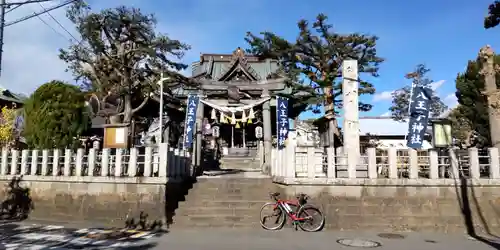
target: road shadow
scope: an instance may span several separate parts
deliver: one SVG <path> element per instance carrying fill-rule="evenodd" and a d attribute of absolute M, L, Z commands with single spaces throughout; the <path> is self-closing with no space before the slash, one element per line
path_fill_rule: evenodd
<path fill-rule="evenodd" d="M 19 221 L 24 220 L 28 218 L 30 212 L 34 209 L 34 205 L 31 197 L 29 188 L 20 186 L 23 176 L 18 177 L 13 177 L 7 186 L 6 194 L 6 198 L 0 205 L 0 219 L 4 221 Z"/>
<path fill-rule="evenodd" d="M 458 178 L 454 176 L 455 182 L 455 187 L 458 201 L 464 221 L 465 226 L 467 234 L 471 237 L 492 247 L 496 249 L 500 249 L 500 241 L 498 236 L 493 234 L 481 209 L 475 190 L 474 186 L 469 184 L 470 180 L 467 176 L 465 176 L 460 170 Z M 482 236 L 477 233 L 475 224 L 483 227 L 487 235 L 487 237 Z M 475 223 L 473 215 L 475 211 L 479 220 Z M 475 207 L 474 211 L 472 207 Z"/>
<path fill-rule="evenodd" d="M 150 249 L 159 245 L 153 240 L 167 233 L 164 231 L 144 231 L 125 229 L 109 229 L 95 228 L 83 229 L 67 228 L 60 226 L 26 226 L 13 223 L 0 225 L 0 249 L 8 249 L 8 247 L 15 249 L 112 249 Z"/>
<path fill-rule="evenodd" d="M 186 197 L 190 189 L 192 189 L 196 182 L 196 178 L 187 178 L 187 179 L 176 181 L 168 181 L 166 185 L 165 192 L 165 211 L 164 211 L 166 223 L 168 229 L 174 222 L 174 218 L 176 209 L 178 209 L 180 202 L 186 201 Z"/>

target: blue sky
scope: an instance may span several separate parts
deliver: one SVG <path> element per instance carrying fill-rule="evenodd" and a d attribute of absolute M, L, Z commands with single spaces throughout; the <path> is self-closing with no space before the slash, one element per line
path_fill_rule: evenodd
<path fill-rule="evenodd" d="M 378 48 L 379 55 L 386 59 L 381 67 L 380 76 L 374 83 L 379 94 L 373 110 L 366 115 L 379 115 L 386 112 L 390 101 L 383 98 L 383 91 L 391 91 L 408 83 L 403 74 L 412 70 L 418 63 L 424 63 L 432 70 L 429 75 L 434 80 L 443 83 L 436 91 L 448 104 L 454 104 L 454 99 L 447 97 L 454 92 L 454 79 L 464 68 L 469 59 L 474 59 L 480 47 L 488 43 L 500 51 L 500 29 L 484 30 L 482 26 L 483 18 L 490 0 L 448 0 L 432 1 L 428 0 L 412 1 L 391 0 L 377 1 L 294 1 L 279 0 L 269 1 L 262 0 L 248 1 L 214 0 L 210 1 L 192 0 L 183 1 L 164 1 L 158 5 L 140 6 L 146 10 L 155 12 L 161 24 L 172 27 L 171 31 L 164 29 L 174 37 L 183 40 L 193 45 L 192 51 L 185 57 L 189 61 L 197 60 L 197 55 L 202 52 L 230 52 L 238 46 L 246 47 L 243 37 L 247 31 L 256 32 L 269 30 L 292 40 L 297 36 L 296 21 L 302 18 L 313 20 L 319 12 L 327 14 L 335 29 L 342 33 L 357 32 L 373 34 L 380 37 Z M 364 96 L 365 100 L 372 101 L 373 96 Z"/>
<path fill-rule="evenodd" d="M 481 46 L 488 44 L 500 52 L 500 28 L 485 31 L 482 27 L 488 4 L 493 0 L 446 0 L 432 1 L 428 0 L 412 1 L 393 0 L 375 1 L 326 1 L 260 0 L 246 1 L 224 0 L 185 0 L 179 1 L 127 0 L 87 1 L 96 8 L 111 7 L 121 4 L 139 7 L 146 12 L 154 13 L 158 19 L 158 30 L 191 45 L 192 49 L 188 52 L 183 60 L 188 64 L 199 59 L 199 53 L 231 53 L 237 46 L 246 47 L 244 37 L 246 32 L 272 31 L 286 38 L 294 39 L 297 33 L 296 22 L 302 18 L 313 20 L 318 13 L 325 13 L 336 30 L 342 33 L 353 32 L 367 33 L 379 36 L 378 51 L 380 56 L 386 59 L 381 68 L 379 78 L 373 81 L 378 93 L 377 102 L 372 102 L 374 96 L 361 97 L 375 105 L 373 111 L 362 115 L 380 115 L 386 112 L 391 101 L 386 98 L 388 93 L 409 83 L 403 76 L 420 63 L 425 63 L 431 70 L 429 77 L 442 83 L 436 92 L 451 105 L 455 101 L 447 97 L 454 92 L 454 79 L 458 73 L 464 70 L 468 60 L 475 58 Z M 68 41 L 39 20 L 34 18 L 6 31 L 6 41 L 4 59 L 4 73 L 1 80 L 1 84 L 16 91 L 28 93 L 47 80 L 56 79 L 71 79 L 70 75 L 64 72 L 65 65 L 57 59 L 57 50 L 68 45 Z M 71 31 L 70 25 L 65 19 L 63 10 L 58 10 L 52 14 L 58 19 Z M 25 8 L 21 14 L 11 13 L 12 17 L 36 11 L 39 6 L 35 5 Z M 42 16 L 48 23 L 60 33 L 65 34 L 48 16 Z M 31 74 L 20 73 L 20 67 L 31 72 Z"/>

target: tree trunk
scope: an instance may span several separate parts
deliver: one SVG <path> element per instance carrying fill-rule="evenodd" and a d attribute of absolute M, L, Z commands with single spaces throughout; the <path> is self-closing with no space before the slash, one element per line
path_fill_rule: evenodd
<path fill-rule="evenodd" d="M 110 116 L 109 119 L 110 124 L 118 124 L 122 123 L 121 115 L 113 115 L 115 116 Z"/>
<path fill-rule="evenodd" d="M 133 115 L 133 111 L 132 106 L 130 94 L 129 96 L 128 94 L 124 96 L 124 114 L 123 123 L 127 124 L 131 122 L 132 120 Z"/>
<path fill-rule="evenodd" d="M 322 90 L 324 90 L 325 98 L 325 117 L 328 121 L 328 131 L 329 147 L 334 149 L 335 147 L 335 139 L 336 131 L 338 131 L 337 124 L 335 121 L 335 115 L 333 98 L 332 91 L 332 87 L 327 87 Z M 322 78 L 324 80 L 326 76 L 323 73 Z"/>

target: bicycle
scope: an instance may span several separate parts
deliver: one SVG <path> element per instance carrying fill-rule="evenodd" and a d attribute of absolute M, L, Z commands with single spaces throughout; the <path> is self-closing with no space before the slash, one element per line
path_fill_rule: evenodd
<path fill-rule="evenodd" d="M 260 211 L 260 223 L 263 228 L 267 230 L 279 230 L 286 224 L 286 217 L 291 218 L 293 227 L 297 230 L 299 226 L 303 231 L 310 232 L 320 231 L 325 226 L 325 217 L 319 208 L 307 203 L 307 201 L 310 197 L 305 194 L 299 194 L 296 200 L 282 200 L 277 197 L 281 194 L 277 192 L 275 193 L 270 193 L 270 197 L 276 202 L 270 202 L 263 205 Z M 267 226 L 265 224 L 269 217 L 273 217 L 277 216 L 275 222 L 277 225 L 273 227 Z M 272 215 L 265 215 L 265 211 L 268 207 L 272 209 Z M 307 226 L 311 224 L 311 228 Z M 318 216 L 314 216 L 315 213 Z"/>

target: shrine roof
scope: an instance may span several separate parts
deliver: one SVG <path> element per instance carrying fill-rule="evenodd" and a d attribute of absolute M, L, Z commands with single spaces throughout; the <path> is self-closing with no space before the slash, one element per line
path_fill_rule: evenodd
<path fill-rule="evenodd" d="M 259 80 L 266 79 L 278 70 L 278 61 L 271 59 L 263 59 L 253 55 L 245 54 L 244 49 L 238 48 L 231 54 L 200 54 L 200 60 L 192 64 L 192 77 L 209 79 L 221 81 L 231 81 L 235 71 L 243 72 L 248 79 L 256 81 Z"/>

